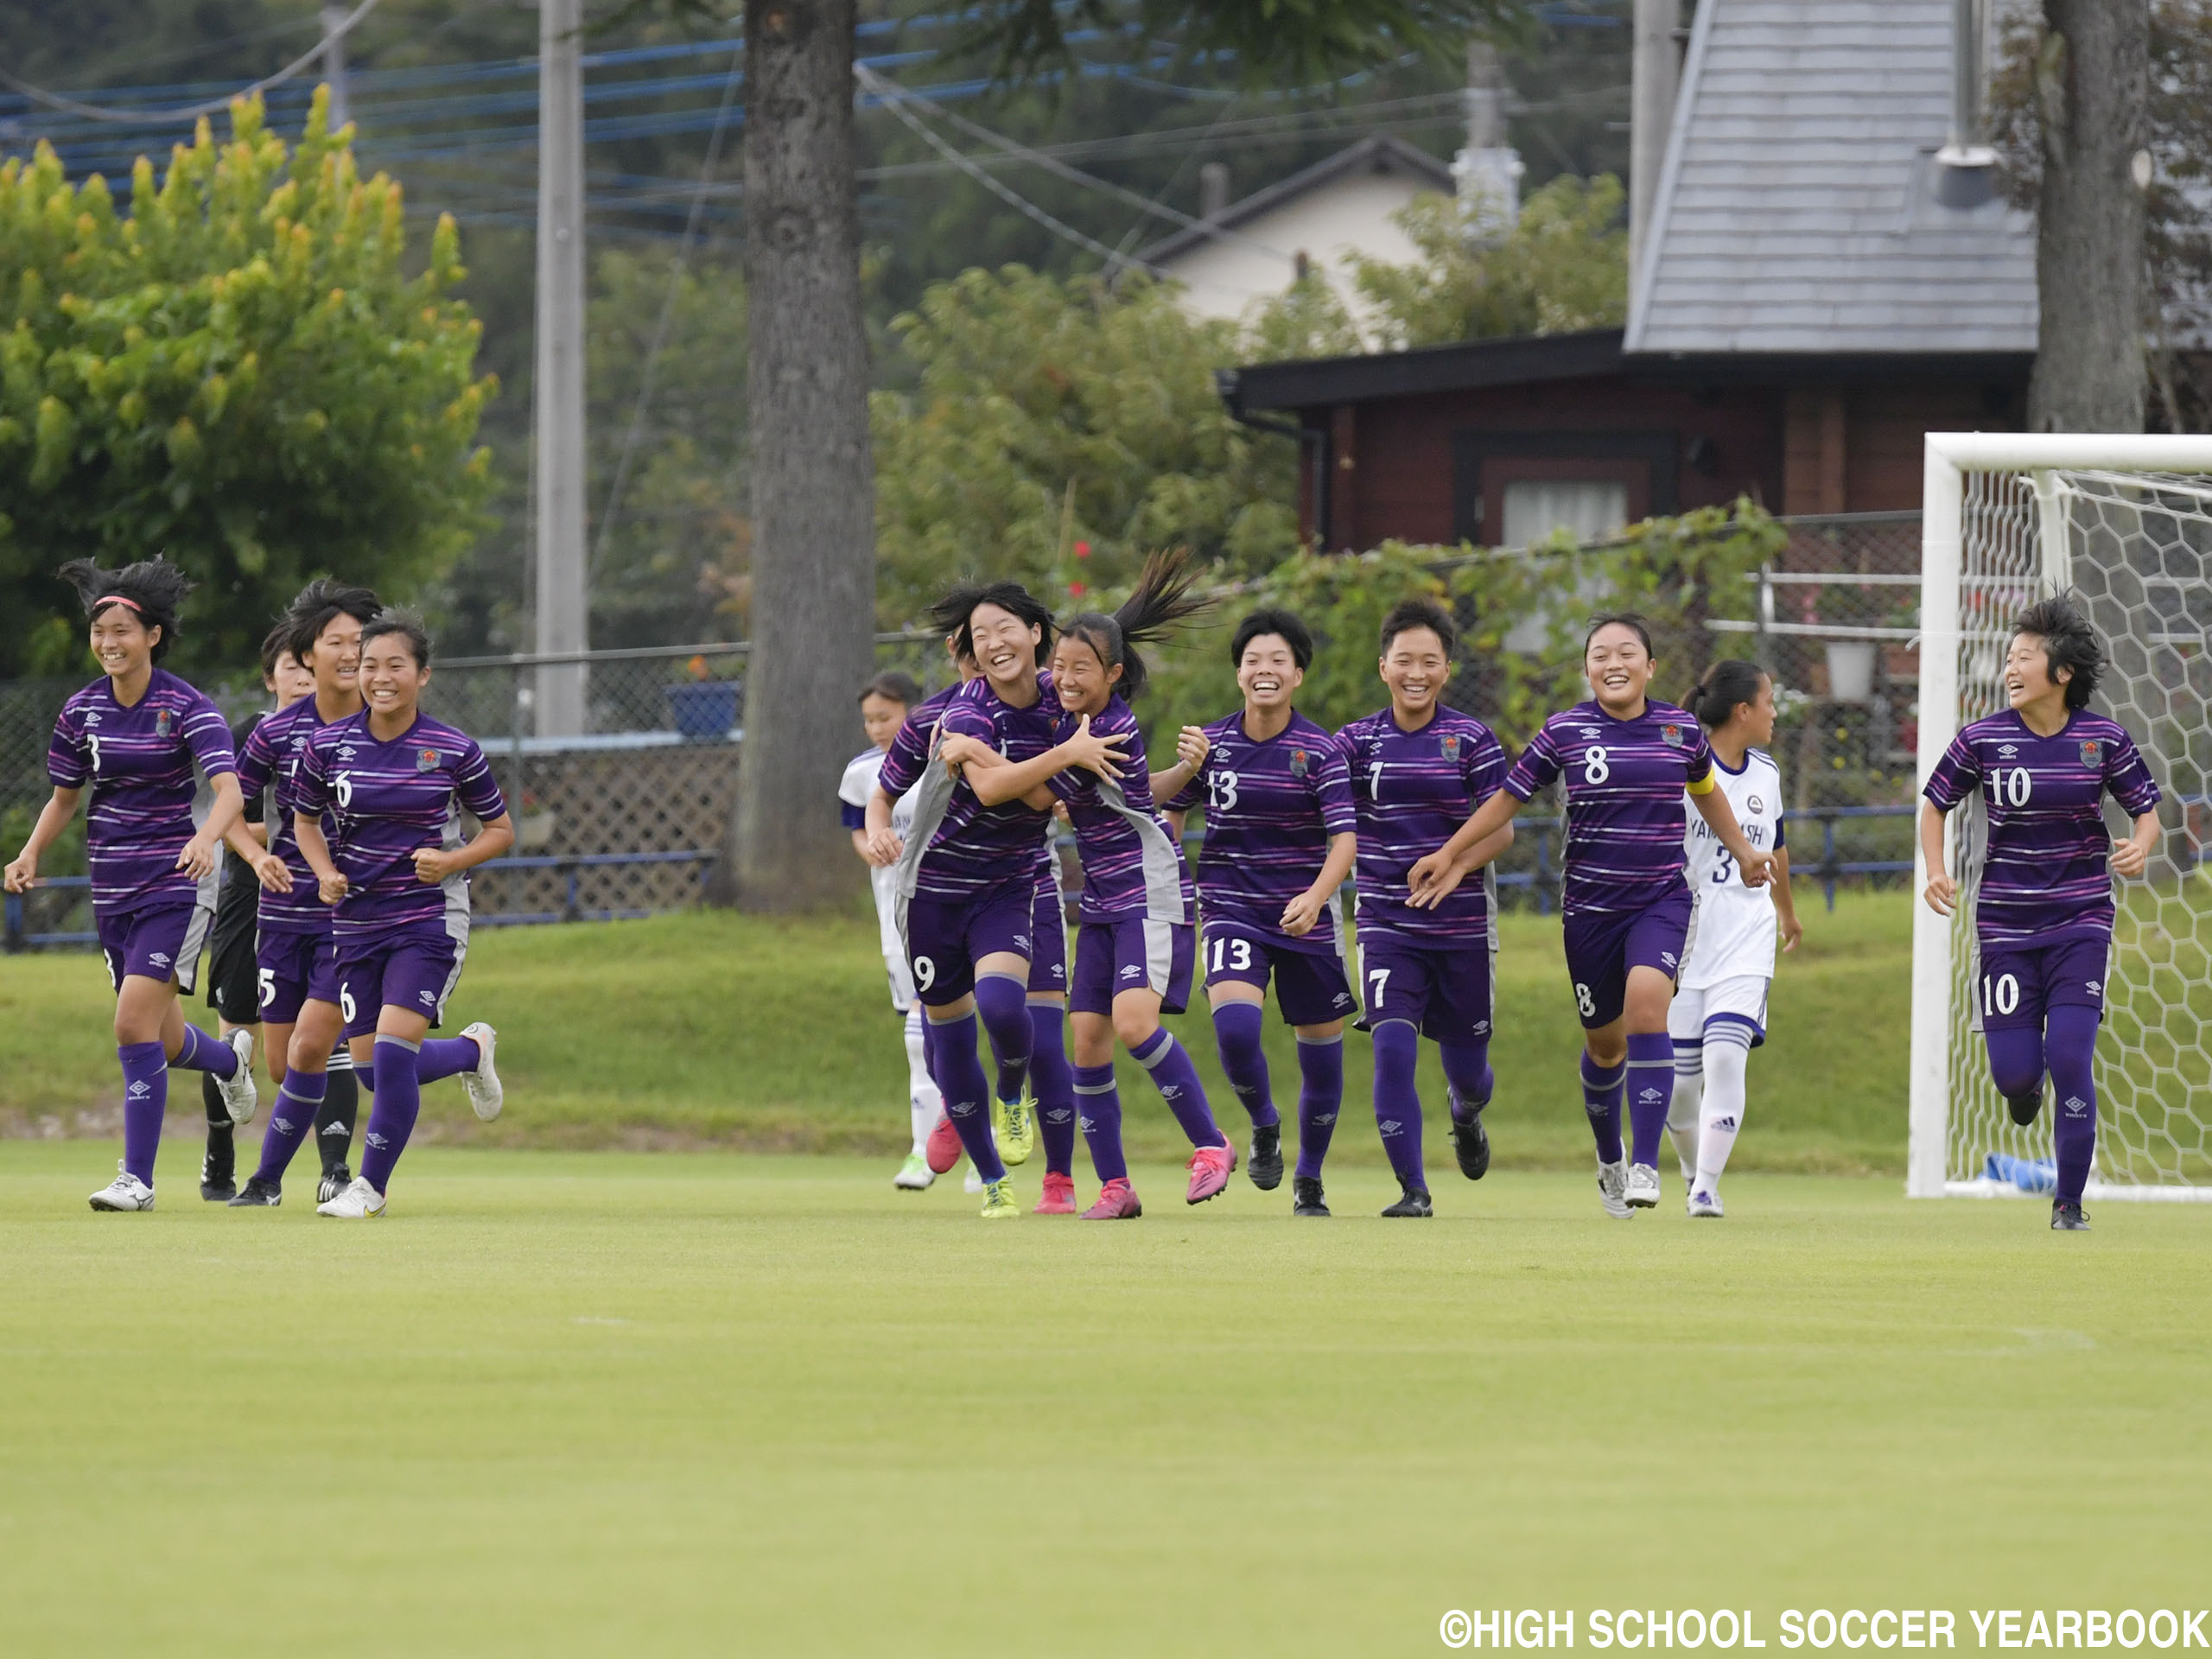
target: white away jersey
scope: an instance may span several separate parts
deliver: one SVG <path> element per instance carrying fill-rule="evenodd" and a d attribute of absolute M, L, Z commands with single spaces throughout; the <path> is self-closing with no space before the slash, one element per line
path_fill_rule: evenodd
<path fill-rule="evenodd" d="M 1703 988 L 1740 976 L 1771 978 L 1775 969 L 1778 927 L 1770 891 L 1744 887 L 1737 864 L 1697 811 L 1690 811 L 1685 836 L 1686 874 L 1694 895 L 1695 907 L 1679 984 L 1685 988 Z M 1783 845 L 1782 782 L 1777 763 L 1763 749 L 1749 748 L 1740 772 L 1732 772 L 1715 755 L 1713 773 L 1751 847 L 1771 853 Z"/>

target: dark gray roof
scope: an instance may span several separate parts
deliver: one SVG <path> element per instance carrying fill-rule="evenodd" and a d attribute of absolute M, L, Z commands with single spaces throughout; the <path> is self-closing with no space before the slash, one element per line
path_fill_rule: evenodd
<path fill-rule="evenodd" d="M 1951 53 L 1949 0 L 1704 0 L 1700 3 L 1642 270 L 1636 274 L 1624 349 L 1636 353 L 2032 353 L 2037 330 L 2032 223 L 1995 201 L 1967 212 L 1941 207 L 1932 196 L 1933 153 L 1947 137 Z"/>
<path fill-rule="evenodd" d="M 1408 173 L 1420 183 L 1450 194 L 1456 188 L 1449 165 L 1393 136 L 1375 134 L 1268 187 L 1227 206 L 1214 218 L 1185 228 L 1138 252 L 1136 263 L 1154 267 L 1212 238 L 1215 232 L 1233 230 L 1309 191 L 1357 171 Z"/>

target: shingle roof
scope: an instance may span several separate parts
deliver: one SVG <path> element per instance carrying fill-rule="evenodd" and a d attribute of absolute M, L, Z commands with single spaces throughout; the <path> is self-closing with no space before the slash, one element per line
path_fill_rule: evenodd
<path fill-rule="evenodd" d="M 1235 229 L 1312 190 L 1355 171 L 1406 172 L 1430 188 L 1450 194 L 1456 184 L 1448 164 L 1390 135 L 1372 135 L 1262 189 L 1227 206 L 1213 218 L 1186 227 L 1141 250 L 1135 257 L 1137 264 L 1153 268 L 1213 238 L 1217 232 Z"/>
<path fill-rule="evenodd" d="M 1628 353 L 1910 353 L 2033 352 L 2037 327 L 2032 222 L 1994 201 L 1967 212 L 1940 206 L 1932 194 L 1934 153 L 1947 134 L 1951 54 L 1948 0 L 1703 0 L 1698 11 L 1643 267 L 1637 274 L 1625 342 Z"/>

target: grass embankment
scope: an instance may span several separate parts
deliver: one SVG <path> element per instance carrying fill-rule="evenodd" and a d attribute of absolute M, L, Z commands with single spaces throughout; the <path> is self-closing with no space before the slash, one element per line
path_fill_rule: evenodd
<path fill-rule="evenodd" d="M 227 1211 L 169 1191 L 151 1215 L 99 1216 L 84 1206 L 105 1160 L 90 1146 L 0 1144 L 0 1340 L 9 1395 L 0 1438 L 0 1573 L 10 1655 L 80 1653 L 113 1630 L 143 1654 L 967 1656 L 1015 1649 L 1157 1655 L 1432 1655 L 1446 1608 L 1575 1609 L 1580 1649 L 1592 1607 L 1746 1609 L 1773 1653 L 1783 1608 L 1950 1608 L 1968 1645 L 1967 1608 L 2201 1607 L 2212 1417 L 2188 1408 L 2212 1362 L 2202 1288 L 2212 1269 L 2212 1217 L 2193 1206 L 2102 1205 L 2091 1236 L 2051 1234 L 2038 1205 L 1909 1204 L 1889 1181 L 1732 1175 L 1726 1222 L 1688 1222 L 1674 1204 L 1624 1225 L 1603 1217 L 1584 1173 L 1440 1182 L 1435 1222 L 1383 1224 L 1384 1172 L 1347 1168 L 1331 1182 L 1338 1220 L 1299 1223 L 1245 1183 L 1190 1211 L 1172 1166 L 1140 1166 L 1147 1217 L 1114 1228 L 1035 1217 L 985 1226 L 957 1189 L 893 1193 L 879 1160 L 423 1149 L 409 1154 L 382 1223 L 337 1225 L 304 1209 Z"/>
<path fill-rule="evenodd" d="M 448 1028 L 482 1017 L 499 1027 L 508 1114 L 488 1131 L 471 1118 L 456 1084 L 426 1090 L 424 1134 L 518 1146 L 654 1147 L 719 1145 L 747 1149 L 893 1154 L 906 1143 L 904 1051 L 886 996 L 872 919 L 787 922 L 694 912 L 632 923 L 481 931 L 474 941 Z M 1844 895 L 1831 916 L 1806 887 L 1807 943 L 1783 963 L 1770 1006 L 1771 1041 L 1752 1058 L 1751 1113 L 1734 1167 L 1900 1173 L 1904 1164 L 1910 954 L 1910 906 L 1904 894 Z M 110 995 L 99 959 L 86 953 L 0 959 L 0 1124 L 19 1134 L 110 1133 L 117 1119 Z M 1557 918 L 1505 918 L 1493 1061 L 1499 1085 L 1491 1122 L 1499 1166 L 1580 1167 L 1590 1157 L 1575 1065 L 1580 1039 L 1564 975 Z M 1347 1095 L 1334 1158 L 1380 1159 L 1372 1129 L 1367 1039 L 1349 1036 Z M 1170 1119 L 1141 1072 L 1123 1060 L 1122 1084 L 1133 1151 L 1165 1157 L 1179 1143 Z M 1211 1027 L 1202 1006 L 1175 1022 L 1226 1122 L 1243 1120 L 1214 1060 Z M 1276 1096 L 1287 1114 L 1298 1085 L 1293 1041 L 1270 1012 L 1268 1034 Z M 1450 1160 L 1441 1135 L 1443 1084 L 1432 1050 L 1424 1046 L 1422 1083 L 1434 1161 Z M 198 1090 L 188 1077 L 172 1100 L 172 1133 L 195 1135 Z"/>

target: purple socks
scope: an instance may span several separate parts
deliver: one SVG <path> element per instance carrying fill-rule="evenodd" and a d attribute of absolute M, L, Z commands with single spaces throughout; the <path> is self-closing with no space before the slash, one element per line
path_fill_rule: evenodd
<path fill-rule="evenodd" d="M 1580 1076 L 1587 1113 L 1599 1163 L 1611 1164 L 1620 1162 L 1624 1155 L 1620 1134 L 1623 1084 L 1626 1073 L 1626 1065 L 1599 1067 L 1586 1050 L 1580 1060 Z"/>
<path fill-rule="evenodd" d="M 2047 1064 L 2055 1104 L 2051 1126 L 2056 1172 L 2056 1200 L 2078 1205 L 2094 1163 L 2097 1124 L 2097 1097 L 2093 1077 L 2094 1048 L 2101 1018 L 2094 1009 L 2062 1004 L 2047 1009 L 2045 1031 L 2016 1027 L 1987 1031 L 1986 1036 L 1993 1080 L 2006 1096 L 2034 1096 L 2039 1103 Z"/>
<path fill-rule="evenodd" d="M 1029 1077 L 1037 1100 L 1040 1136 L 1048 1173 L 1071 1176 L 1075 1140 L 1077 1135 L 1074 1080 L 1064 1046 L 1064 1010 L 1056 1003 L 1039 1002 L 1027 1005 L 1033 1038 Z"/>
<path fill-rule="evenodd" d="M 1443 1068 L 1450 1088 L 1452 1116 L 1464 1123 L 1487 1107 L 1494 1090 L 1494 1074 L 1487 1060 L 1487 1042 L 1471 1046 L 1440 1045 L 1440 1050 Z"/>
<path fill-rule="evenodd" d="M 417 1071 L 418 1046 L 404 1039 L 379 1033 L 374 1039 L 376 1090 L 364 1139 L 365 1147 L 359 1173 L 380 1194 L 387 1192 L 390 1177 L 410 1136 L 419 1114 L 420 1084 Z"/>
<path fill-rule="evenodd" d="M 1664 1032 L 1630 1033 L 1627 1038 L 1627 1097 L 1632 1135 L 1632 1163 L 1656 1166 L 1672 1098 L 1674 1074 L 1674 1053 L 1671 1036 Z"/>
<path fill-rule="evenodd" d="M 426 1084 L 475 1070 L 480 1060 L 480 1052 L 474 1039 L 467 1038 L 429 1039 L 421 1045 L 416 1065 L 417 1082 Z"/>
<path fill-rule="evenodd" d="M 227 1045 L 188 1020 L 183 1028 L 183 1036 L 178 1054 L 167 1063 L 174 1067 L 207 1072 L 226 1080 L 235 1077 L 238 1065 L 237 1053 Z"/>
<path fill-rule="evenodd" d="M 1194 1147 L 1217 1147 L 1227 1145 L 1227 1140 L 1214 1121 L 1201 1083 L 1187 1053 L 1171 1033 L 1163 1027 L 1130 1052 L 1134 1060 L 1147 1071 Z"/>
<path fill-rule="evenodd" d="M 1073 1070 L 1073 1090 L 1078 1106 L 1080 1128 L 1087 1143 L 1096 1175 L 1103 1185 L 1114 1179 L 1126 1179 L 1128 1173 L 1121 1140 L 1122 1110 L 1112 1064 L 1097 1066 L 1076 1066 Z"/>
<path fill-rule="evenodd" d="M 167 1101 L 168 1063 L 162 1042 L 120 1044 L 117 1050 L 124 1080 L 124 1165 L 126 1172 L 150 1187 Z"/>
<path fill-rule="evenodd" d="M 972 1014 L 944 1022 L 931 1021 L 934 1030 L 938 1082 L 950 1121 L 979 1174 L 988 1183 L 1004 1179 L 1007 1172 L 994 1143 L 988 1106 L 988 1084 L 976 1052 L 976 1018 Z M 379 1109 L 384 1091 L 380 1087 L 378 1096 Z M 1025 1010 L 1023 1023 L 1026 1031 L 1028 1024 Z"/>
<path fill-rule="evenodd" d="M 311 1136 L 317 1118 L 325 1103 L 328 1083 L 327 1073 L 288 1069 L 265 1128 L 256 1179 L 279 1185 L 292 1158 L 302 1144 Z"/>
<path fill-rule="evenodd" d="M 997 1065 L 997 1096 L 1008 1103 L 1021 1099 L 1029 1071 L 1033 1038 L 1026 980 L 996 973 L 977 976 L 974 994 L 976 1014 L 988 1038 Z"/>
<path fill-rule="evenodd" d="M 1422 1117 L 1415 1083 L 1419 1035 L 1415 1027 L 1402 1020 L 1391 1020 L 1375 1026 L 1371 1035 L 1375 1069 L 1374 1103 L 1378 1130 L 1393 1171 L 1402 1185 L 1427 1192 L 1422 1152 Z"/>
<path fill-rule="evenodd" d="M 1341 1035 L 1324 1039 L 1297 1039 L 1297 1053 L 1302 1076 L 1299 1103 L 1299 1152 L 1294 1173 L 1299 1178 L 1319 1179 L 1341 1106 L 1344 1086 L 1344 1046 Z"/>
<path fill-rule="evenodd" d="M 1255 1128 L 1273 1127 L 1280 1122 L 1279 1114 L 1271 1098 L 1269 1070 L 1262 1046 L 1262 1007 L 1256 1003 L 1230 1001 L 1214 1007 L 1212 1014 L 1220 1062 L 1229 1082 Z"/>

